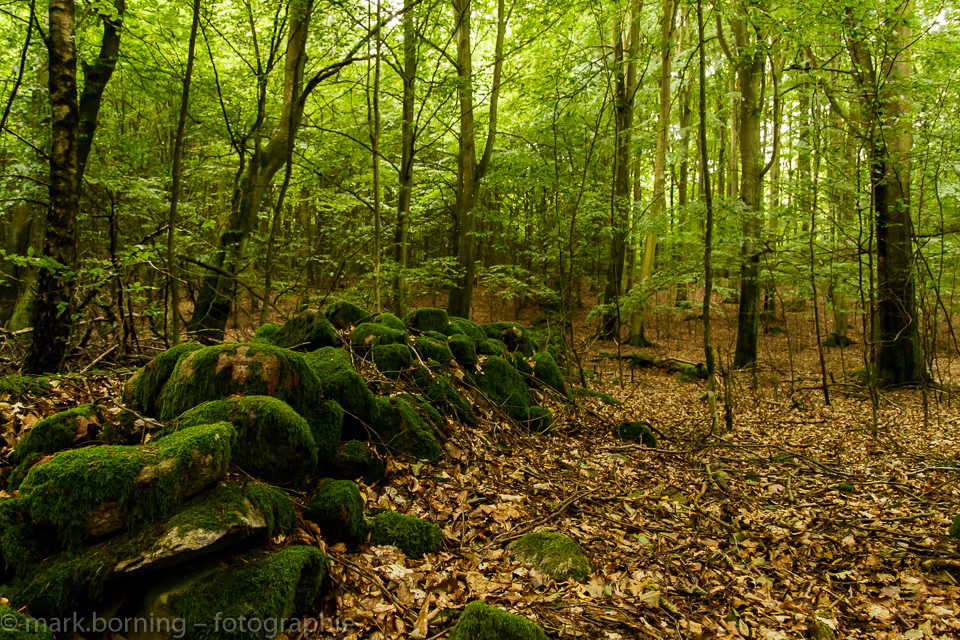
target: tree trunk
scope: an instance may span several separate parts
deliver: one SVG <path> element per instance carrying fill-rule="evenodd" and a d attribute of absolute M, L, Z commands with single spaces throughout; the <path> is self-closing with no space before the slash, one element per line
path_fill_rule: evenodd
<path fill-rule="evenodd" d="M 75 283 L 74 270 L 76 266 L 77 216 L 79 208 L 78 155 L 79 110 L 77 88 L 77 61 L 75 39 L 75 6 L 73 0 L 50 0 L 48 10 L 49 24 L 47 38 L 49 61 L 49 99 L 51 107 L 51 136 L 49 189 L 44 256 L 50 263 L 39 269 L 37 299 L 32 318 L 33 338 L 23 366 L 24 373 L 37 374 L 58 371 L 65 354 L 70 333 L 70 310 Z"/>
<path fill-rule="evenodd" d="M 401 160 L 399 176 L 399 194 L 397 208 L 397 221 L 394 239 L 394 259 L 396 263 L 397 273 L 394 279 L 394 312 L 401 317 L 407 311 L 407 285 L 405 271 L 408 265 L 408 231 L 413 179 L 413 166 L 416 134 L 414 120 L 416 77 L 418 62 L 418 50 L 414 19 L 415 10 L 413 0 L 406 0 L 403 22 L 404 32 L 403 50 L 404 54 L 404 62 L 402 74 L 403 90 L 402 104 L 401 147 Z"/>
<path fill-rule="evenodd" d="M 306 55 L 306 44 L 313 2 L 309 1 L 290 4 L 284 75 L 284 89 L 283 104 L 279 121 L 265 148 L 256 140 L 252 158 L 247 162 L 234 191 L 230 217 L 224 230 L 218 239 L 213 264 L 219 271 L 210 272 L 204 280 L 188 329 L 206 343 L 222 341 L 232 307 L 236 275 L 244 255 L 248 240 L 255 227 L 261 204 L 275 174 L 284 164 L 289 148 L 293 144 L 303 113 L 303 96 L 301 92 Z"/>

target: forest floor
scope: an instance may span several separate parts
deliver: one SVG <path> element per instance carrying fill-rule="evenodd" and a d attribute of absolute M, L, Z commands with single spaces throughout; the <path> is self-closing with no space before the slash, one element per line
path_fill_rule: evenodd
<path fill-rule="evenodd" d="M 810 313 L 787 315 L 786 333 L 762 338 L 760 368 L 725 377 L 734 430 L 711 435 L 703 382 L 683 382 L 663 370 L 631 368 L 627 362 L 596 358 L 600 352 L 615 353 L 618 345 L 582 339 L 582 365 L 595 371 L 590 387 L 619 398 L 621 407 L 582 397 L 573 405 L 550 404 L 558 419 L 555 435 L 533 435 L 493 412 L 475 428 L 457 425 L 444 445 L 446 456 L 433 466 L 390 461 L 386 480 L 365 489 L 368 508 L 386 507 L 424 517 L 443 527 L 445 551 L 409 561 L 395 547 L 325 545 L 306 521 L 291 537 L 293 542 L 323 546 L 332 563 L 332 587 L 312 615 L 320 629 L 301 638 L 444 638 L 466 603 L 477 598 L 527 616 L 557 638 L 761 638 L 770 640 L 809 637 L 864 638 L 960 638 L 960 558 L 957 541 L 946 535 L 960 507 L 960 403 L 948 380 L 941 390 L 882 389 L 876 409 L 863 388 L 844 381 L 844 373 L 862 366 L 862 345 L 828 350 L 830 405 L 824 401 Z M 510 541 L 537 529 L 563 532 L 578 541 L 594 569 L 588 583 L 557 583 L 511 559 L 505 548 Z M 119 402 L 120 379 L 102 374 L 69 377 L 31 405 L 0 403 L 7 446 L 13 445 L 16 433 L 50 413 L 85 401 Z M 622 350 L 702 362 L 701 324 L 676 317 L 651 322 L 646 335 L 660 346 Z M 623 442 L 610 435 L 614 424 L 637 420 L 649 421 L 662 436 L 656 449 Z M 734 328 L 731 319 L 718 323 L 716 343 L 725 359 Z M 953 361 L 941 358 L 943 377 L 949 379 Z"/>

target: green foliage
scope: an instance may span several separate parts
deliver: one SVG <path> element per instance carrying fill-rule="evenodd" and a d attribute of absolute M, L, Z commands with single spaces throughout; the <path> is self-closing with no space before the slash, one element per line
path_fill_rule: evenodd
<path fill-rule="evenodd" d="M 355 545 L 361 542 L 367 531 L 367 524 L 363 516 L 364 499 L 356 484 L 349 480 L 330 480 L 324 482 L 314 498 L 309 503 L 306 514 L 308 518 L 317 523 L 324 537 L 332 541 L 342 541 Z"/>
<path fill-rule="evenodd" d="M 509 551 L 522 562 L 537 567 L 552 579 L 558 582 L 573 579 L 579 582 L 586 582 L 591 571 L 589 562 L 576 542 L 562 534 L 550 532 L 529 533 L 509 545 Z"/>
<path fill-rule="evenodd" d="M 440 551 L 443 545 L 443 537 L 440 528 L 433 523 L 422 520 L 414 516 L 400 514 L 393 511 L 385 511 L 378 514 L 371 519 L 371 528 L 370 543 L 376 545 L 393 545 L 399 548 L 408 558 L 415 559 L 422 558 L 424 554 Z"/>
<path fill-rule="evenodd" d="M 547 636 L 540 627 L 519 615 L 511 614 L 503 610 L 484 603 L 480 601 L 473 601 L 464 609 L 449 636 L 450 640 L 546 640 Z"/>

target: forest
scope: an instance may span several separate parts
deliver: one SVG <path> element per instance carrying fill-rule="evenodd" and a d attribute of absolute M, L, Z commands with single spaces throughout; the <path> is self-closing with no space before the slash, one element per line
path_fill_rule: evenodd
<path fill-rule="evenodd" d="M 960 462 L 956 398 L 960 188 L 960 5 L 932 0 L 559 0 L 0 0 L 0 461 L 0 634 L 18 638 L 644 638 L 949 638 L 960 632 Z"/>

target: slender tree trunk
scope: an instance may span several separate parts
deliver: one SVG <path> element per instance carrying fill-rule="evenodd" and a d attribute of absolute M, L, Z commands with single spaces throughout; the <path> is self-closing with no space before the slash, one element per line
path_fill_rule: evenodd
<path fill-rule="evenodd" d="M 374 292 L 374 307 L 377 313 L 381 312 L 381 238 L 382 232 L 381 203 L 380 156 L 380 144 L 381 118 L 379 101 L 381 65 L 381 50 L 382 46 L 380 29 L 381 17 L 381 5 L 379 0 L 376 5 L 375 32 L 376 43 L 373 70 L 374 76 L 372 85 L 369 89 L 368 98 L 368 125 L 371 145 L 374 199 L 374 270 L 373 278 Z"/>
<path fill-rule="evenodd" d="M 404 64 L 402 73 L 403 91 L 402 103 L 401 148 L 401 159 L 399 179 L 399 194 L 397 208 L 397 221 L 394 238 L 394 259 L 396 263 L 397 273 L 394 279 L 394 312 L 401 316 L 407 311 L 407 284 L 405 272 L 408 265 L 408 232 L 413 180 L 413 168 L 416 134 L 414 118 L 416 79 L 418 60 L 417 35 L 415 29 L 415 12 L 413 0 L 406 0 L 403 22 L 404 32 Z"/>
<path fill-rule="evenodd" d="M 176 255 L 176 234 L 177 212 L 181 189 L 181 173 L 186 119 L 188 111 L 190 90 L 195 54 L 195 49 L 199 20 L 201 0 L 194 0 L 187 60 L 182 86 L 181 101 L 179 111 L 171 174 L 171 199 L 168 220 L 168 247 L 167 256 L 171 318 L 170 335 L 173 345 L 180 344 L 179 279 L 179 266 Z"/>
<path fill-rule="evenodd" d="M 32 319 L 33 339 L 23 366 L 24 373 L 38 374 L 58 371 L 65 355 L 70 333 L 70 311 L 75 284 L 74 270 L 77 262 L 77 218 L 79 207 L 78 155 L 79 111 L 77 88 L 77 61 L 75 39 L 75 6 L 73 0 L 49 0 L 47 41 L 49 60 L 49 98 L 51 109 L 51 136 L 49 190 L 44 257 L 52 263 L 39 269 L 37 300 Z"/>

